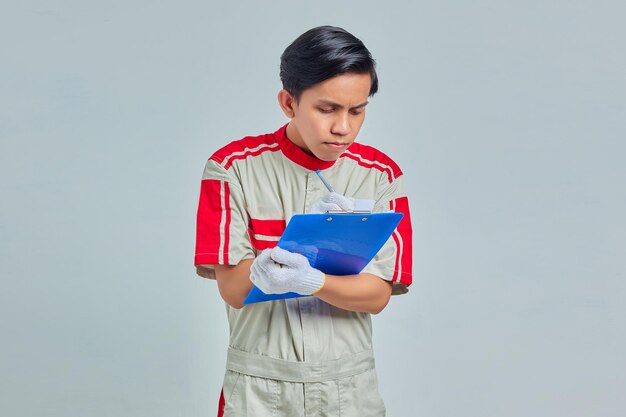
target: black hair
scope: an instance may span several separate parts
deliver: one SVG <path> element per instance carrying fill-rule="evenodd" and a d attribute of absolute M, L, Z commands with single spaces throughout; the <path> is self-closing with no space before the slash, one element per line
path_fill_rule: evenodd
<path fill-rule="evenodd" d="M 316 84 L 338 75 L 346 73 L 355 73 L 360 74 L 369 73 L 371 77 L 371 84 L 369 96 L 373 96 L 378 90 L 378 79 L 375 67 L 375 61 L 366 47 L 359 39 L 342 28 L 330 26 L 320 26 L 309 30 L 301 35 L 287 47 L 281 56 L 280 77 L 284 89 L 288 91 L 297 99 L 304 90 Z"/>

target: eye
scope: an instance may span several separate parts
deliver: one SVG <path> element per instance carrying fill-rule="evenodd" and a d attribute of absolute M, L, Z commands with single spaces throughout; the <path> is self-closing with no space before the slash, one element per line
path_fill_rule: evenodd
<path fill-rule="evenodd" d="M 322 113 L 329 114 L 327 113 L 332 113 L 334 110 L 334 108 L 330 107 L 319 107 L 318 110 Z"/>
<path fill-rule="evenodd" d="M 357 110 L 351 110 L 350 113 L 355 116 L 361 115 L 364 111 L 363 109 L 359 109 Z"/>

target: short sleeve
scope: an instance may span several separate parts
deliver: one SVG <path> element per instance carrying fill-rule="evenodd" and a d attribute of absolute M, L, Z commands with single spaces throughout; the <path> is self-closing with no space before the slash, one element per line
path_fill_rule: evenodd
<path fill-rule="evenodd" d="M 241 260 L 255 257 L 248 233 L 248 216 L 245 207 L 245 198 L 239 182 L 226 170 L 219 164 L 209 158 L 202 177 L 196 224 L 196 243 L 194 265 L 237 265 Z M 214 278 L 214 272 L 209 266 L 209 278 Z"/>
<path fill-rule="evenodd" d="M 370 263 L 361 272 L 371 273 L 393 283 L 393 294 L 402 294 L 408 292 L 408 287 L 412 282 L 412 229 L 408 199 L 404 187 L 403 176 L 400 176 L 383 188 L 375 203 L 374 212 L 386 212 L 390 211 L 402 213 L 404 216 L 395 231 Z"/>

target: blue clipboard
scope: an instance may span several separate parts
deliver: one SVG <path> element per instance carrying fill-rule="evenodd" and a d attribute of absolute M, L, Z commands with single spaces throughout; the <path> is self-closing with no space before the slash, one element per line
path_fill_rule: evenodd
<path fill-rule="evenodd" d="M 372 260 L 394 231 L 402 218 L 404 214 L 393 212 L 385 213 L 336 213 L 314 214 L 297 214 L 293 215 L 277 245 L 284 249 L 304 255 L 312 266 L 327 274 L 336 275 L 347 275 L 358 274 Z M 304 296 L 296 293 L 274 294 L 265 294 L 254 285 L 243 303 L 245 304 Z"/>

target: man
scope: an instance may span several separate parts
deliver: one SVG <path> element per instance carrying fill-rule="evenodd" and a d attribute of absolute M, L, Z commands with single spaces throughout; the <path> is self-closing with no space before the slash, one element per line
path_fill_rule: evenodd
<path fill-rule="evenodd" d="M 220 293 L 226 304 L 230 330 L 230 341 L 219 416 L 383 416 L 386 410 L 379 394 L 372 350 L 371 314 L 382 312 L 393 293 L 405 293 L 412 280 L 411 223 L 401 170 L 388 156 L 373 148 L 355 142 L 364 119 L 368 99 L 379 89 L 374 59 L 361 41 L 341 28 L 323 26 L 309 30 L 296 39 L 282 54 L 280 72 L 283 88 L 278 94 L 279 105 L 290 122 L 273 133 L 248 137 L 230 143 L 213 154 L 206 165 L 203 177 L 197 221 L 197 239 L 195 263 L 200 276 L 216 279 Z M 330 208 L 352 209 L 355 199 L 374 199 L 374 212 L 395 211 L 404 213 L 403 219 L 391 238 L 361 273 L 349 276 L 331 276 L 311 267 L 303 256 L 275 247 L 292 214 L 320 211 Z M 243 306 L 243 301 L 254 284 L 267 293 L 297 292 L 311 297 L 271 301 Z M 337 192 L 327 193 L 315 170 L 322 170 Z"/>

